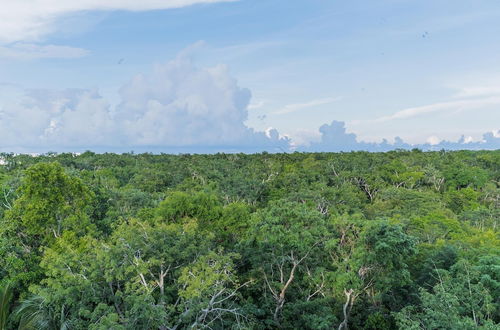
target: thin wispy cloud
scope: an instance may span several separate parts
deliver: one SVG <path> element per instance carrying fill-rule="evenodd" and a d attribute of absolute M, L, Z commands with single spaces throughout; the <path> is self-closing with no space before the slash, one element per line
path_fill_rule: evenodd
<path fill-rule="evenodd" d="M 419 20 L 416 24 L 412 24 L 408 23 L 406 26 L 402 26 L 398 29 L 389 29 L 391 30 L 384 29 L 384 35 L 391 34 L 397 36 L 404 36 L 412 38 L 416 36 L 420 36 L 427 39 L 443 33 L 447 31 L 450 31 L 469 26 L 479 22 L 483 22 L 489 20 L 496 20 L 500 12 L 497 10 L 478 10 L 460 14 L 451 14 L 445 17 L 441 16 L 423 20 Z"/>
<path fill-rule="evenodd" d="M 415 117 L 435 113 L 462 110 L 471 110 L 493 105 L 500 105 L 500 96 L 494 96 L 490 97 L 486 97 L 479 99 L 468 99 L 435 103 L 428 105 L 409 108 L 399 111 L 391 115 L 380 117 L 374 120 L 374 122 L 385 122 L 393 120 L 409 119 Z"/>
<path fill-rule="evenodd" d="M 264 101 L 257 101 L 253 102 L 248 105 L 248 109 L 251 110 L 259 109 L 263 107 L 264 106 L 266 102 Z"/>
<path fill-rule="evenodd" d="M 0 58 L 7 58 L 20 60 L 42 58 L 77 58 L 86 56 L 91 53 L 85 49 L 67 46 L 51 45 L 41 45 L 29 43 L 18 43 L 8 46 L 0 46 Z"/>
<path fill-rule="evenodd" d="M 329 104 L 337 101 L 341 99 L 340 97 L 331 97 L 329 98 L 324 98 L 318 99 L 303 103 L 299 103 L 291 104 L 285 106 L 281 109 L 273 112 L 271 112 L 271 114 L 276 115 L 282 115 L 291 113 L 318 106 Z"/>
<path fill-rule="evenodd" d="M 271 49 L 278 49 L 284 46 L 288 42 L 281 40 L 272 40 L 270 41 L 266 41 L 252 42 L 241 44 L 233 44 L 228 46 L 220 47 L 215 47 L 211 49 L 219 58 L 223 58 L 226 60 L 233 58 L 244 57 L 242 56 L 252 55 L 256 52 L 268 51 Z"/>
<path fill-rule="evenodd" d="M 206 4 L 220 2 L 231 2 L 236 0 L 143 0 L 139 1 L 135 0 L 80 0 L 76 1 L 58 0 L 3 0 L 0 15 L 0 42 L 7 42 L 39 40 L 48 34 L 55 31 L 57 20 L 63 16 L 86 11 L 114 11 L 118 10 L 129 11 L 140 11 L 178 8 L 198 4 Z"/>
<path fill-rule="evenodd" d="M 459 92 L 454 96 L 457 98 L 467 98 L 480 97 L 496 95 L 500 95 L 500 85 L 496 85 L 498 86 L 478 86 L 461 88 Z"/>

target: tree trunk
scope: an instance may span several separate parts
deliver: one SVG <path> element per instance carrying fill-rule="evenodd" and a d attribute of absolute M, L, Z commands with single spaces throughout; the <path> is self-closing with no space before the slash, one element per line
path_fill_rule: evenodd
<path fill-rule="evenodd" d="M 348 290 L 350 291 L 344 290 L 344 294 L 346 295 L 346 301 L 343 307 L 343 313 L 344 319 L 340 325 L 339 324 L 338 330 L 347 330 L 348 328 L 348 318 L 352 308 L 354 301 L 355 297 L 353 295 L 353 289 Z"/>
<path fill-rule="evenodd" d="M 292 282 L 294 278 L 294 274 L 296 269 L 298 265 L 298 262 L 294 262 L 292 269 L 291 269 L 289 277 L 287 281 L 283 287 L 278 297 L 276 297 L 277 303 L 274 314 L 274 320 L 278 325 L 281 329 L 281 325 L 279 321 L 279 316 L 284 305 L 285 301 L 285 295 L 287 290 L 289 286 Z"/>

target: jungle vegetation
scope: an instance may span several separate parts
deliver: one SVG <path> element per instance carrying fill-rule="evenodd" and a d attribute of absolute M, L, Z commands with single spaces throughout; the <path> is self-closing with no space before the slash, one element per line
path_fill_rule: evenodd
<path fill-rule="evenodd" d="M 0 329 L 374 329 L 500 329 L 500 151 L 414 151 L 326 153 L 178 155 L 156 154 L 45 154 L 38 157 L 0 153 Z"/>

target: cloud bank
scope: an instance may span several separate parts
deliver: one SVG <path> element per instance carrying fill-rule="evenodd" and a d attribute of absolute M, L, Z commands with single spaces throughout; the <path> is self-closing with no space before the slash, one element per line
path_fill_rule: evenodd
<path fill-rule="evenodd" d="M 114 107 L 95 90 L 69 89 L 61 91 L 45 90 L 27 90 L 21 102 L 0 107 L 0 151 L 11 152 L 83 151 L 87 150 L 121 152 L 133 151 L 140 152 L 197 153 L 228 152 L 281 152 L 298 151 L 315 152 L 366 151 L 379 152 L 397 149 L 409 149 L 418 148 L 423 150 L 500 149 L 500 131 L 486 133 L 480 142 L 463 137 L 457 141 L 441 141 L 435 138 L 424 144 L 409 144 L 397 136 L 392 143 L 384 139 L 381 143 L 359 141 L 356 134 L 347 132 L 344 122 L 334 121 L 319 128 L 320 140 L 307 146 L 293 147 L 290 139 L 283 137 L 274 129 L 269 129 L 265 132 L 257 132 L 245 125 L 251 94 L 249 90 L 240 87 L 224 65 L 206 68 L 197 68 L 187 56 L 181 54 L 178 58 L 163 65 L 158 65 L 148 74 L 138 74 L 120 88 L 121 102 Z"/>
<path fill-rule="evenodd" d="M 471 150 L 492 149 L 500 149 L 500 131 L 485 133 L 481 141 L 473 142 L 463 136 L 457 141 L 434 141 L 433 143 L 417 144 L 410 144 L 404 141 L 399 137 L 395 138 L 393 143 L 389 143 L 386 139 L 379 143 L 358 141 L 356 134 L 347 132 L 344 122 L 338 121 L 334 121 L 330 124 L 325 124 L 320 127 L 321 141 L 312 143 L 308 146 L 297 147 L 297 151 L 322 152 L 320 151 L 334 152 L 363 151 L 380 152 L 398 149 L 411 149 L 416 148 L 429 151 L 445 149 L 448 150 L 461 150 L 466 149 Z"/>
<path fill-rule="evenodd" d="M 241 88 L 224 65 L 202 68 L 195 66 L 189 56 L 190 52 L 196 45 L 180 53 L 178 57 L 166 64 L 156 65 L 150 73 L 135 75 L 119 89 L 120 101 L 114 106 L 96 90 L 70 89 L 57 91 L 41 89 L 24 91 L 24 96 L 18 101 L 0 106 L 0 151 L 13 152 L 83 151 L 88 149 L 96 151 L 129 152 L 209 153 L 216 152 L 246 152 L 333 151 L 382 151 L 418 148 L 423 150 L 500 149 L 500 131 L 486 133 L 479 142 L 463 137 L 457 141 L 442 141 L 431 136 L 426 144 L 409 144 L 397 136 L 392 144 L 386 140 L 378 143 L 360 141 L 356 134 L 347 132 L 344 122 L 334 121 L 319 128 L 320 140 L 307 146 L 295 146 L 289 138 L 282 136 L 275 128 L 260 132 L 246 126 L 251 95 L 249 89 Z M 310 103 L 289 105 L 286 112 L 298 111 L 313 104 L 327 104 L 336 99 L 321 99 Z M 427 112 L 427 107 L 401 111 L 404 116 Z M 447 103 L 437 108 L 452 108 L 457 104 Z M 475 94 L 490 92 L 473 90 Z"/>
<path fill-rule="evenodd" d="M 8 151 L 42 152 L 47 151 L 75 151 L 89 149 L 111 151 L 205 152 L 244 152 L 289 150 L 289 139 L 281 137 L 277 131 L 272 129 L 265 132 L 257 132 L 245 125 L 248 114 L 247 110 L 251 95 L 248 89 L 240 88 L 224 65 L 206 68 L 197 68 L 187 56 L 182 55 L 164 65 L 157 65 L 151 73 L 136 75 L 120 89 L 121 102 L 114 107 L 96 91 L 76 89 L 60 91 L 42 90 L 27 90 L 23 101 L 0 108 L 0 150 Z"/>

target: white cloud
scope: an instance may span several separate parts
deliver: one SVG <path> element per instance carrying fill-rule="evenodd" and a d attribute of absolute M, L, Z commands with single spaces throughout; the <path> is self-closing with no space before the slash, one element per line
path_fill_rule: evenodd
<path fill-rule="evenodd" d="M 326 98 L 318 99 L 303 103 L 290 104 L 285 106 L 281 109 L 271 113 L 272 114 L 277 115 L 281 115 L 299 111 L 305 109 L 313 107 L 332 103 L 341 99 L 338 97 L 334 98 L 330 97 L 331 98 Z"/>
<path fill-rule="evenodd" d="M 435 145 L 439 144 L 442 140 L 438 138 L 438 137 L 434 135 L 435 136 L 430 136 L 426 141 L 427 143 L 431 145 Z"/>
<path fill-rule="evenodd" d="M 66 0 L 2 0 L 0 14 L 0 42 L 6 43 L 20 41 L 29 41 L 38 40 L 48 34 L 56 30 L 56 23 L 58 19 L 64 16 L 84 11 L 110 11 L 115 10 L 138 11 L 178 8 L 198 4 L 204 4 L 220 2 L 229 2 L 235 0 L 125 0 L 78 0 L 74 1 Z"/>
<path fill-rule="evenodd" d="M 466 136 L 468 137 L 464 137 L 463 142 L 464 143 L 470 143 L 474 142 L 474 138 L 471 136 Z"/>
<path fill-rule="evenodd" d="M 90 52 L 84 49 L 66 46 L 50 45 L 40 45 L 29 43 L 16 43 L 8 46 L 0 46 L 0 58 L 30 59 L 41 58 L 77 58 L 85 56 Z"/>
<path fill-rule="evenodd" d="M 469 87 L 461 88 L 459 92 L 454 96 L 457 98 L 463 98 L 480 97 L 496 95 L 500 95 L 500 86 L 476 86 L 474 87 Z"/>
<path fill-rule="evenodd" d="M 135 147 L 207 147 L 222 151 L 230 147 L 242 151 L 253 151 L 287 149 L 290 142 L 281 137 L 275 129 L 264 132 L 256 132 L 243 124 L 247 118 L 247 109 L 251 95 L 250 91 L 239 87 L 236 80 L 230 76 L 226 67 L 222 65 L 206 68 L 198 68 L 186 56 L 180 56 L 167 64 L 156 66 L 152 73 L 136 75 L 120 89 L 121 102 L 117 107 L 113 107 L 95 91 L 85 90 L 69 90 L 61 91 L 39 90 L 27 91 L 23 101 L 0 108 L 0 139 L 4 148 L 15 147 L 33 147 L 34 151 L 42 149 L 60 150 L 102 147 L 124 148 L 128 150 Z"/>
<path fill-rule="evenodd" d="M 76 90 L 61 91 L 39 90 L 28 90 L 21 103 L 6 105 L 0 111 L 0 138 L 4 147 L 40 147 L 46 145 L 50 146 L 101 145 L 109 143 L 114 129 L 114 123 L 111 118 L 109 105 L 96 91 Z"/>
<path fill-rule="evenodd" d="M 441 102 L 423 106 L 408 108 L 397 112 L 391 115 L 380 117 L 374 120 L 376 122 L 384 122 L 401 119 L 406 119 L 427 114 L 448 111 L 467 110 L 476 109 L 487 106 L 496 105 L 500 105 L 500 96 L 492 96 L 476 99 L 466 99 L 454 101 Z"/>
<path fill-rule="evenodd" d="M 256 53 L 263 52 L 267 52 L 273 49 L 277 49 L 281 48 L 287 44 L 287 42 L 283 40 L 278 41 L 274 40 L 272 41 L 264 41 L 254 42 L 239 44 L 233 44 L 229 46 L 217 47 L 210 47 L 214 57 L 223 59 L 225 61 L 231 61 L 235 59 L 239 59 L 243 58 L 247 56 L 255 56 Z"/>
<path fill-rule="evenodd" d="M 138 75 L 121 88 L 122 103 L 117 110 L 117 119 L 123 123 L 129 136 L 135 143 L 145 145 L 155 144 L 184 145 L 198 144 L 213 145 L 231 143 L 245 139 L 244 135 L 248 133 L 248 129 L 243 124 L 247 117 L 247 108 L 251 95 L 249 90 L 239 88 L 235 80 L 229 76 L 227 68 L 222 65 L 210 68 L 198 69 L 186 58 L 181 57 L 163 66 L 157 66 L 151 76 Z"/>
<path fill-rule="evenodd" d="M 321 138 L 321 133 L 317 130 L 298 129 L 288 132 L 287 137 L 288 135 L 291 140 L 291 146 L 295 148 L 300 147 L 304 147 L 308 146 L 312 143 L 314 143 L 319 142 Z"/>
<path fill-rule="evenodd" d="M 250 103 L 248 107 L 249 110 L 253 110 L 262 108 L 265 104 L 265 101 L 257 101 Z"/>
<path fill-rule="evenodd" d="M 397 149 L 406 149 L 419 148 L 425 150 L 436 150 L 445 149 L 449 150 L 478 149 L 489 149 L 494 150 L 500 148 L 500 138 L 493 132 L 485 133 L 481 141 L 474 142 L 471 137 L 462 136 L 458 141 L 448 141 L 439 139 L 437 136 L 430 136 L 425 144 L 409 144 L 399 137 L 395 137 L 392 143 L 385 139 L 380 142 L 366 142 L 359 140 L 357 134 L 348 132 L 344 122 L 334 121 L 330 124 L 325 124 L 320 127 L 319 132 L 321 136 L 320 141 L 311 143 L 309 146 L 298 146 L 297 150 L 304 151 L 354 151 L 358 150 L 375 151 L 385 151 Z"/>

